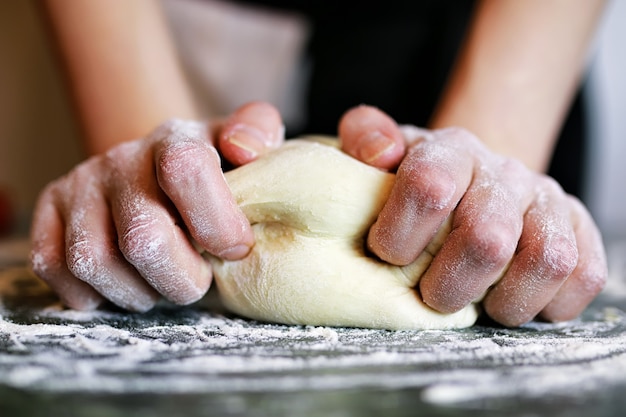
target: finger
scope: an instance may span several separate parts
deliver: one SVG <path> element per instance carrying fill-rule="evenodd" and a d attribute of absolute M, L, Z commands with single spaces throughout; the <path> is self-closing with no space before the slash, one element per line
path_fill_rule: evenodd
<path fill-rule="evenodd" d="M 159 298 L 158 294 L 125 259 L 117 246 L 116 235 L 108 205 L 104 198 L 103 191 L 94 180 L 90 172 L 84 172 L 80 167 L 73 172 L 73 183 L 82 186 L 72 196 L 64 210 L 67 221 L 65 234 L 67 265 L 74 276 L 87 283 L 111 302 L 127 310 L 144 312 L 152 308 Z"/>
<path fill-rule="evenodd" d="M 572 219 L 574 226 L 574 231 L 579 254 L 577 266 L 561 287 L 552 301 L 541 311 L 541 317 L 550 321 L 564 321 L 573 319 L 580 315 L 583 311 L 602 290 L 605 286 L 608 274 L 607 262 L 601 235 L 587 210 L 577 199 L 570 197 L 572 205 Z"/>
<path fill-rule="evenodd" d="M 438 311 L 445 313 L 453 313 L 482 297 L 491 285 L 500 278 L 515 252 L 522 231 L 523 215 L 529 203 L 517 184 L 522 180 L 524 170 L 520 163 L 510 159 L 493 157 L 487 170 L 484 160 L 475 170 L 473 182 L 454 212 L 453 228 L 447 239 L 419 283 L 421 294 L 426 304 Z"/>
<path fill-rule="evenodd" d="M 241 107 L 225 120 L 219 132 L 217 146 L 223 156 L 235 165 L 241 165 L 252 161 L 269 151 L 280 146 L 284 140 L 285 129 L 280 114 L 276 108 L 269 103 L 261 102 L 251 102 Z"/>
<path fill-rule="evenodd" d="M 73 276 L 66 265 L 64 230 L 64 223 L 56 207 L 52 191 L 54 184 L 43 191 L 37 203 L 33 213 L 33 219 L 31 227 L 31 265 L 34 273 L 44 280 L 59 297 L 62 303 L 71 308 L 79 310 L 91 310 L 96 308 L 105 300 L 100 294 L 87 284 Z"/>
<path fill-rule="evenodd" d="M 116 197 L 109 199 L 117 233 L 120 250 L 146 281 L 161 294 L 173 302 L 179 304 L 188 304 L 201 298 L 208 290 L 211 280 L 210 268 L 193 246 L 168 208 L 170 203 L 158 187 L 154 172 L 153 155 L 137 149 L 141 144 L 137 142 L 130 142 L 115 148 L 107 154 L 108 160 L 113 166 L 109 171 L 117 174 L 108 179 L 107 195 Z M 137 167 L 132 175 L 122 175 L 120 170 L 128 166 Z"/>
<path fill-rule="evenodd" d="M 419 127 L 412 125 L 408 125 L 398 125 L 404 139 L 404 143 L 409 147 L 421 141 L 426 140 L 431 141 L 436 139 L 438 133 L 440 133 L 446 130 L 441 130 L 435 131 L 428 129 Z"/>
<path fill-rule="evenodd" d="M 524 226 L 516 255 L 510 267 L 502 279 L 484 298 L 484 307 L 487 314 L 495 320 L 507 326 L 518 326 L 534 318 L 553 298 L 576 266 L 578 255 L 574 233 L 570 221 L 570 215 L 564 194 L 558 185 L 551 180 L 545 182 L 524 217 Z"/>
<path fill-rule="evenodd" d="M 424 250 L 439 228 L 457 205 L 469 185 L 472 176 L 473 162 L 465 153 L 459 152 L 455 143 L 459 139 L 464 140 L 465 133 L 450 131 L 441 133 L 441 140 L 419 142 L 410 149 L 398 170 L 395 183 L 387 202 L 381 211 L 377 220 L 371 228 L 368 237 L 368 248 L 382 259 L 392 264 L 403 265 L 411 263 Z"/>
<path fill-rule="evenodd" d="M 389 170 L 397 168 L 405 153 L 405 143 L 399 127 L 393 119 L 375 107 L 361 105 L 350 110 L 343 115 L 339 124 L 339 134 L 342 150 L 359 160 L 375 167 Z"/>
<path fill-rule="evenodd" d="M 168 135 L 154 144 L 154 160 L 159 185 L 173 203 L 195 241 L 211 254 L 230 260 L 239 259 L 248 253 L 254 242 L 253 234 L 248 221 L 237 205 L 226 182 L 221 169 L 219 157 L 215 149 L 206 141 L 205 130 L 186 122 L 179 122 L 180 126 L 173 129 L 176 133 Z"/>

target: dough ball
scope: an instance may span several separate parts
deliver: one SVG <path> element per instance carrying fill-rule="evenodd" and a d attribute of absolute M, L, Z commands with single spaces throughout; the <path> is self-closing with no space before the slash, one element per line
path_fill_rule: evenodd
<path fill-rule="evenodd" d="M 251 163 L 226 173 L 226 178 L 239 205 L 250 221 L 256 237 L 256 243 L 248 257 L 238 261 L 227 261 L 209 256 L 220 297 L 226 307 L 233 312 L 252 319 L 287 324 L 398 329 L 442 329 L 468 327 L 476 321 L 477 307 L 472 305 L 456 313 L 447 315 L 436 312 L 425 305 L 415 287 L 443 240 L 447 231 L 443 231 L 412 264 L 402 267 L 387 264 L 366 253 L 365 242 L 369 230 L 389 195 L 395 176 L 359 162 L 339 150 L 336 140 L 327 138 L 292 139 L 279 149 Z"/>

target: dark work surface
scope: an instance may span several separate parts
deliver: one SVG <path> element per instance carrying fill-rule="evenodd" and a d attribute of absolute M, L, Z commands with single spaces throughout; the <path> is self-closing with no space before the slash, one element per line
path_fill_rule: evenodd
<path fill-rule="evenodd" d="M 533 322 L 515 330 L 484 321 L 468 329 L 452 331 L 394 331 L 277 325 L 259 323 L 228 316 L 210 299 L 184 309 L 163 303 L 147 314 L 130 314 L 112 309 L 86 313 L 63 310 L 49 290 L 18 265 L 0 271 L 0 417 L 9 416 L 227 416 L 408 416 L 622 416 L 626 407 L 626 300 L 623 247 L 617 244 L 611 251 L 611 282 L 605 292 L 579 320 L 557 324 Z"/>

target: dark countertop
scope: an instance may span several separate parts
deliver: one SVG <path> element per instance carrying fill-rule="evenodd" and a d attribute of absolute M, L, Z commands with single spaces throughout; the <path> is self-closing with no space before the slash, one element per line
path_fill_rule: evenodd
<path fill-rule="evenodd" d="M 579 320 L 557 324 L 533 322 L 517 329 L 507 329 L 485 320 L 468 329 L 452 331 L 395 331 L 276 325 L 244 320 L 227 315 L 211 297 L 185 309 L 163 303 L 147 314 L 131 314 L 113 309 L 84 313 L 62 309 L 53 295 L 21 265 L 19 256 L 4 260 L 0 270 L 0 416 L 196 416 L 205 415 L 234 416 L 290 415 L 323 416 L 469 416 L 622 416 L 626 406 L 626 244 L 618 243 L 609 246 L 611 277 L 609 287 Z"/>

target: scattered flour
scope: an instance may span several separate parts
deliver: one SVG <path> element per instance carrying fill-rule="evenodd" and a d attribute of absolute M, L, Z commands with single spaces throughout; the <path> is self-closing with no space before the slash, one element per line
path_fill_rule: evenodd
<path fill-rule="evenodd" d="M 292 392 L 296 391 L 377 388 L 392 389 L 417 388 L 423 401 L 435 404 L 453 404 L 495 397 L 534 397 L 550 394 L 579 395 L 626 383 L 626 314 L 615 308 L 606 307 L 591 309 L 582 319 L 562 324 L 532 323 L 519 329 L 479 326 L 461 330 L 395 331 L 264 324 L 221 315 L 218 307 L 201 303 L 183 309 L 162 303 L 149 313 L 131 314 L 113 310 L 82 312 L 63 309 L 45 287 L 24 269 L 14 268 L 0 273 L 0 384 L 20 389 L 56 392 L 140 393 Z"/>

